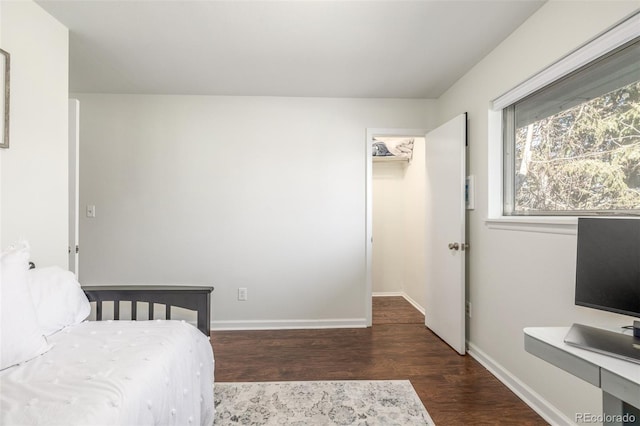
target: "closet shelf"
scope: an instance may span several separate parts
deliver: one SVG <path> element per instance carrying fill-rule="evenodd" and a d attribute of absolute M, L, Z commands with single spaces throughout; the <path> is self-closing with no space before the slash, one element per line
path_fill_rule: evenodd
<path fill-rule="evenodd" d="M 410 161 L 410 159 L 405 157 L 391 156 L 373 156 L 373 162 L 403 162 L 408 164 Z"/>

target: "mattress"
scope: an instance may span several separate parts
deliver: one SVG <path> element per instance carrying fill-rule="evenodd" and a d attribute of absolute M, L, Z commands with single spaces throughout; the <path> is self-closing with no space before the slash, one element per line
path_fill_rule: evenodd
<path fill-rule="evenodd" d="M 89 321 L 66 328 L 47 338 L 54 348 L 39 357 L 0 372 L 0 424 L 5 425 L 155 425 L 212 425 L 214 412 L 213 396 L 214 361 L 210 342 L 198 329 L 184 322 L 157 320 L 153 321 Z"/>

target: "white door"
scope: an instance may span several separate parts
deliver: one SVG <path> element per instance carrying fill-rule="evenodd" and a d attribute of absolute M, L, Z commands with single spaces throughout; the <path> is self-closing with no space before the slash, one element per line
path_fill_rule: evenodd
<path fill-rule="evenodd" d="M 69 158 L 68 164 L 69 170 L 69 270 L 73 272 L 78 276 L 79 218 L 79 119 L 79 100 L 70 98 L 68 120 L 69 124 L 69 150 L 68 148 Z"/>
<path fill-rule="evenodd" d="M 426 230 L 427 280 L 426 284 L 427 290 L 425 308 L 425 325 L 460 354 L 465 354 L 465 184 L 466 162 L 466 114 L 462 114 L 427 134 L 425 142 L 426 152 L 427 206 L 426 213 L 427 219 Z"/>

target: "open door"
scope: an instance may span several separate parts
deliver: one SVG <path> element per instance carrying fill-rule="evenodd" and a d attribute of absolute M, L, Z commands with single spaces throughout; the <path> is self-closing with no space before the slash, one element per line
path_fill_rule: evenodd
<path fill-rule="evenodd" d="M 466 157 L 466 113 L 453 119 L 427 134 L 425 142 L 426 152 L 427 205 L 426 213 L 427 219 L 426 253 L 427 257 L 427 290 L 425 308 L 425 325 L 461 355 L 466 354 L 465 335 L 465 195 Z"/>

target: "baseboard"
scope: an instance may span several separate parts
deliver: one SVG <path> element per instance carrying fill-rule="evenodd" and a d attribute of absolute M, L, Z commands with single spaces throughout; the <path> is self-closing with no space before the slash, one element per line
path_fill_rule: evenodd
<path fill-rule="evenodd" d="M 362 318 L 357 318 L 353 319 L 337 319 L 315 320 L 260 320 L 238 321 L 211 321 L 211 330 L 215 331 L 234 330 L 274 330 L 297 329 L 316 329 L 339 328 L 367 328 L 366 319 Z M 403 292 L 399 292 L 376 292 L 371 295 L 374 297 L 402 297 L 424 315 L 424 308 Z"/>
<path fill-rule="evenodd" d="M 468 350 L 467 353 L 475 359 L 531 408 L 550 424 L 563 424 L 570 425 L 575 423 L 567 417 L 559 410 L 540 395 L 520 380 L 514 376 L 493 359 L 474 345 L 467 341 Z"/>
<path fill-rule="evenodd" d="M 402 292 L 373 292 L 372 295 L 374 297 L 395 297 L 402 296 L 405 294 Z"/>
<path fill-rule="evenodd" d="M 339 328 L 366 328 L 366 318 L 356 318 L 354 319 L 336 319 L 314 320 L 258 320 L 236 321 L 211 321 L 211 330 L 215 331 L 234 330 L 275 330 L 298 329 L 316 329 Z"/>
<path fill-rule="evenodd" d="M 398 292 L 375 292 L 371 295 L 374 297 L 398 297 L 398 296 L 402 297 L 406 300 L 419 311 L 423 316 L 425 313 L 425 309 L 403 291 Z"/>
<path fill-rule="evenodd" d="M 425 309 L 409 296 L 405 293 L 403 293 L 402 296 L 413 306 L 423 315 L 425 315 Z"/>

